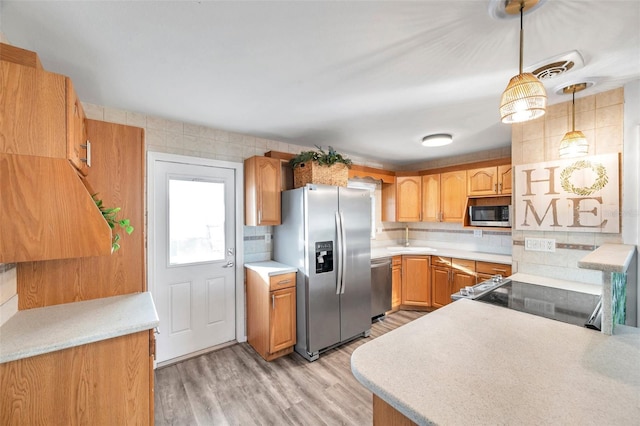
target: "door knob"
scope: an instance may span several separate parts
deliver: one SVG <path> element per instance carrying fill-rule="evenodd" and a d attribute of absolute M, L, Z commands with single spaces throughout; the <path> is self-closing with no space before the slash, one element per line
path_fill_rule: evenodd
<path fill-rule="evenodd" d="M 234 266 L 234 262 L 228 261 L 230 262 L 226 262 L 228 263 L 222 267 L 226 268 L 229 268 Z"/>

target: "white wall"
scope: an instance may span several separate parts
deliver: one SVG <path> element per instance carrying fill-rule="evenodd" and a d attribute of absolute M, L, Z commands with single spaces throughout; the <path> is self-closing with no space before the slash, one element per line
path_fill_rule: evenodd
<path fill-rule="evenodd" d="M 624 243 L 638 246 L 640 242 L 640 126 L 640 79 L 625 85 L 624 90 L 625 99 L 624 110 L 624 136 L 623 159 L 623 203 L 622 226 Z M 630 314 L 635 314 L 637 326 L 638 313 L 640 313 L 640 298 L 637 297 L 640 292 L 640 281 L 635 288 L 628 288 L 629 293 L 635 290 L 636 304 L 636 311 L 632 313 L 629 306 L 628 309 Z M 636 282 L 640 276 L 640 262 L 636 264 Z"/>

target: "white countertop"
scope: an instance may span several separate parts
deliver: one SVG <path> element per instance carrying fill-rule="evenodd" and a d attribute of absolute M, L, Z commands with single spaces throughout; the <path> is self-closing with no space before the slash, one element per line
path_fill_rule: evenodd
<path fill-rule="evenodd" d="M 604 244 L 584 257 L 578 263 L 578 267 L 586 269 L 599 270 L 605 272 L 615 272 L 622 273 L 626 272 L 633 257 L 636 251 L 635 245 L 617 244 Z"/>
<path fill-rule="evenodd" d="M 259 274 L 264 281 L 269 282 L 269 277 L 283 274 L 288 273 L 296 272 L 299 270 L 297 268 L 274 261 L 263 261 L 261 262 L 254 262 L 243 264 L 247 268 L 253 270 Z"/>
<path fill-rule="evenodd" d="M 0 328 L 0 363 L 3 363 L 121 336 L 158 327 L 159 321 L 158 316 L 150 293 L 144 292 L 52 306 L 19 311 Z"/>
<path fill-rule="evenodd" d="M 512 257 L 509 255 L 496 254 L 483 252 L 462 250 L 452 248 L 440 247 L 435 247 L 425 246 L 426 247 L 413 246 L 405 247 L 395 246 L 390 247 L 374 248 L 371 249 L 371 257 L 372 259 L 402 255 L 430 255 L 482 261 L 508 264 L 512 264 Z"/>
<path fill-rule="evenodd" d="M 486 424 L 598 424 L 636 424 L 640 418 L 640 329 L 621 326 L 621 334 L 608 336 L 596 331 L 480 302 L 461 299 L 363 345 L 354 351 L 351 360 L 353 374 L 363 385 L 413 421 L 419 424 L 475 425 Z"/>

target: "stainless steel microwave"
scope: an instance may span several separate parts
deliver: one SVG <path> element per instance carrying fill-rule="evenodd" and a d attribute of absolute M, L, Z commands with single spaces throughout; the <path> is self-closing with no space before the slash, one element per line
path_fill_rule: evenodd
<path fill-rule="evenodd" d="M 469 206 L 470 226 L 496 227 L 511 227 L 511 205 L 501 205 L 499 206 Z"/>

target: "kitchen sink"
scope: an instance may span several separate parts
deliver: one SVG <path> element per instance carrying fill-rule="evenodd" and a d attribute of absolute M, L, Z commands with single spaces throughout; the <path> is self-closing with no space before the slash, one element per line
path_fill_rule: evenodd
<path fill-rule="evenodd" d="M 433 252 L 437 251 L 437 249 L 429 247 L 411 246 L 406 247 L 404 246 L 392 246 L 387 248 L 388 251 L 403 251 L 408 252 L 406 251 L 413 252 Z"/>

